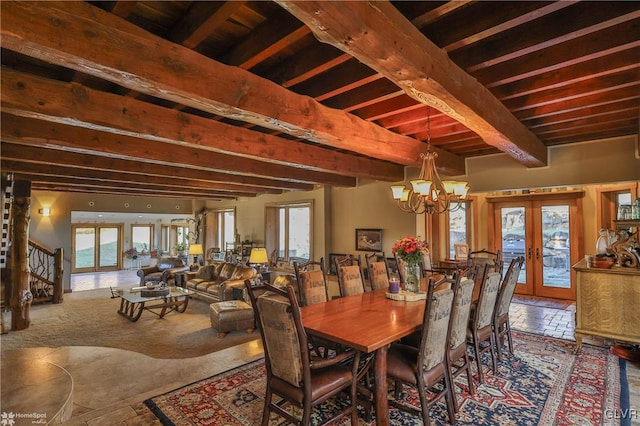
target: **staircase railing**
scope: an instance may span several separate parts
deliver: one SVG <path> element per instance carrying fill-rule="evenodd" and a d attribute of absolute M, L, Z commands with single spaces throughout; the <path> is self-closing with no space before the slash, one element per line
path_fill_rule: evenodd
<path fill-rule="evenodd" d="M 45 247 L 29 239 L 29 260 L 30 272 L 29 283 L 30 289 L 33 295 L 33 303 L 43 302 L 60 303 L 63 301 L 63 249 L 59 248 L 52 250 Z"/>

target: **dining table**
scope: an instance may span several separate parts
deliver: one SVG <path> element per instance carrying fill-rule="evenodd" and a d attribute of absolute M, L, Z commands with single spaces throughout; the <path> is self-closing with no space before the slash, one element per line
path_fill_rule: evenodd
<path fill-rule="evenodd" d="M 387 352 L 391 343 L 420 329 L 423 322 L 425 299 L 415 301 L 393 300 L 387 297 L 387 289 L 383 288 L 365 293 L 338 298 L 322 303 L 301 307 L 301 317 L 303 325 L 308 334 L 332 341 L 365 353 L 374 353 L 373 367 L 375 372 L 374 387 L 374 402 L 376 425 L 390 425 L 389 413 L 387 375 Z"/>

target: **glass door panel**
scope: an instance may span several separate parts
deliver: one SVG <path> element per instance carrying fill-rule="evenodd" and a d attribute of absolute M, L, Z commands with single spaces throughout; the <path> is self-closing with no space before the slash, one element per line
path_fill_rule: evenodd
<path fill-rule="evenodd" d="M 99 269 L 115 269 L 118 267 L 119 253 L 119 229 L 116 227 L 99 227 L 99 244 L 98 248 L 99 252 Z"/>
<path fill-rule="evenodd" d="M 560 200 L 556 201 L 535 202 L 533 206 L 536 234 L 534 243 L 535 251 L 535 269 L 534 292 L 536 296 L 566 299 L 575 299 L 575 290 L 572 284 L 573 275 L 571 267 L 578 257 L 576 225 L 577 218 L 577 203 L 573 200 Z"/>
<path fill-rule="evenodd" d="M 512 259 L 522 256 L 526 259 L 520 272 L 516 292 L 526 294 L 533 294 L 533 287 L 529 284 L 531 281 L 527 279 L 528 266 L 527 264 L 529 249 L 528 239 L 530 234 L 528 231 L 529 225 L 527 205 L 515 205 L 513 206 L 507 206 L 496 209 L 499 213 L 501 253 L 504 264 L 503 273 L 505 273 Z"/>
<path fill-rule="evenodd" d="M 570 288 L 571 284 L 570 279 L 570 240 L 569 217 L 569 208 L 566 204 L 557 206 L 541 206 L 541 213 L 542 226 L 540 230 L 540 234 L 542 251 L 542 286 L 549 287 Z"/>
<path fill-rule="evenodd" d="M 86 271 L 93 271 L 95 267 L 96 251 L 96 233 L 94 227 L 76 227 L 74 232 L 73 257 L 73 262 L 72 269 L 77 272 Z"/>

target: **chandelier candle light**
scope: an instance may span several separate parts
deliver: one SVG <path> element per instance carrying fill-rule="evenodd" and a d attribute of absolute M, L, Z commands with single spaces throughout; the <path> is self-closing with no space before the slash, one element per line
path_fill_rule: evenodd
<path fill-rule="evenodd" d="M 468 182 L 449 180 L 442 181 L 438 173 L 435 161 L 438 155 L 435 151 L 431 150 L 430 141 L 430 115 L 427 114 L 427 152 L 420 155 L 422 166 L 418 179 L 410 180 L 411 188 L 407 189 L 404 185 L 397 185 L 391 186 L 393 198 L 401 210 L 418 214 L 426 213 L 431 214 L 439 214 L 448 210 L 453 211 L 458 209 L 466 198 L 469 190 Z"/>
<path fill-rule="evenodd" d="M 418 238 L 408 236 L 396 241 L 392 248 L 392 253 L 403 261 L 404 272 L 405 290 L 416 293 L 420 292 L 420 264 L 423 260 L 424 255 L 428 253 L 428 249 L 426 243 Z"/>

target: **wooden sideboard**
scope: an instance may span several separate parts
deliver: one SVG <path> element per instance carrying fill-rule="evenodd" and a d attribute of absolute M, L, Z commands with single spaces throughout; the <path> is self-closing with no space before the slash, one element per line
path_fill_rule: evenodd
<path fill-rule="evenodd" d="M 582 343 L 582 337 L 586 335 L 596 336 L 636 345 L 640 344 L 640 268 L 616 267 L 610 269 L 594 268 L 587 267 L 585 259 L 583 259 L 573 266 L 577 276 L 576 322 L 574 335 L 577 343 L 575 352 L 579 353 Z"/>

